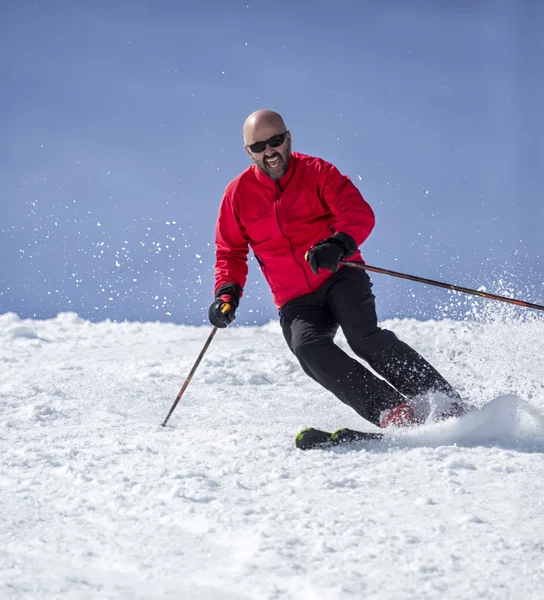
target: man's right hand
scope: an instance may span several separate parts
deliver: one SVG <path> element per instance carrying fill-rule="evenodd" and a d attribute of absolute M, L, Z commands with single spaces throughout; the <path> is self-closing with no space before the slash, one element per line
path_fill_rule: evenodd
<path fill-rule="evenodd" d="M 241 287 L 235 283 L 230 283 L 222 286 L 217 290 L 216 299 L 209 308 L 209 320 L 214 327 L 225 328 L 235 319 L 235 313 L 238 306 L 241 292 Z"/>

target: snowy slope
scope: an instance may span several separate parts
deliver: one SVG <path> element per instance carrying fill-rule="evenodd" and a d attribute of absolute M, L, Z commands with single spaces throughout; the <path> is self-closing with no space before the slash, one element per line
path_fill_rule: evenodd
<path fill-rule="evenodd" d="M 233 599 L 535 599 L 544 597 L 544 321 L 536 314 L 523 321 L 506 318 L 487 323 L 392 321 L 385 324 L 430 359 L 464 394 L 484 409 L 475 415 L 398 434 L 388 443 L 370 442 L 334 450 L 302 452 L 293 448 L 295 432 L 308 425 L 330 429 L 345 425 L 361 428 L 364 422 L 305 376 L 285 346 L 277 323 L 220 331 L 166 429 L 159 426 L 211 329 L 166 324 L 88 323 L 69 313 L 48 321 L 22 321 L 12 314 L 0 315 L 0 515 L 0 599 L 90 598 Z"/>

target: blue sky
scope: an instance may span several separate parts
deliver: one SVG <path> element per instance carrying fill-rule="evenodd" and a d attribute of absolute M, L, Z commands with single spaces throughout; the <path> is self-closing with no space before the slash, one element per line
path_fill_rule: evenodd
<path fill-rule="evenodd" d="M 293 135 L 293 149 L 328 159 L 353 179 L 377 214 L 377 227 L 362 250 L 369 264 L 501 293 L 512 292 L 535 303 L 544 301 L 542 238 L 544 211 L 542 199 L 544 85 L 542 75 L 544 8 L 534 1 L 393 1 L 203 2 L 147 1 L 21 1 L 0 3 L 0 310 L 46 319 L 68 309 L 90 319 L 168 320 L 196 324 L 205 322 L 213 285 L 213 234 L 218 205 L 226 184 L 249 164 L 241 140 L 241 122 L 257 107 L 281 111 Z M 430 318 L 463 315 L 467 306 L 445 291 L 374 275 L 380 317 Z M 276 316 L 269 292 L 253 260 L 238 323 L 262 323 Z"/>

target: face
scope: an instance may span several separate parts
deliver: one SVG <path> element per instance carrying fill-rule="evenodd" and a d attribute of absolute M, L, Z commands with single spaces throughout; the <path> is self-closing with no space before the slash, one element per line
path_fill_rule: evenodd
<path fill-rule="evenodd" d="M 273 126 L 262 126 L 257 128 L 248 135 L 245 147 L 248 154 L 259 169 L 275 181 L 279 180 L 287 171 L 291 154 L 291 134 L 287 132 L 284 142 L 279 146 L 275 147 L 271 147 L 267 144 L 265 150 L 261 152 L 252 152 L 249 146 L 256 142 L 268 140 L 274 136 L 285 132 L 285 127 Z"/>

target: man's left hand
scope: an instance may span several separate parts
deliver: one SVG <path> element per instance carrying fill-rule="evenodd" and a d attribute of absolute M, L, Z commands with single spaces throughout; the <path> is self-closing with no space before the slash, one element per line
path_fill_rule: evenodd
<path fill-rule="evenodd" d="M 318 243 L 307 252 L 305 257 L 314 273 L 318 274 L 320 268 L 326 269 L 335 273 L 338 269 L 341 260 L 351 255 L 357 251 L 357 246 L 355 241 L 349 235 L 342 233 L 337 233 L 332 236 Z"/>

